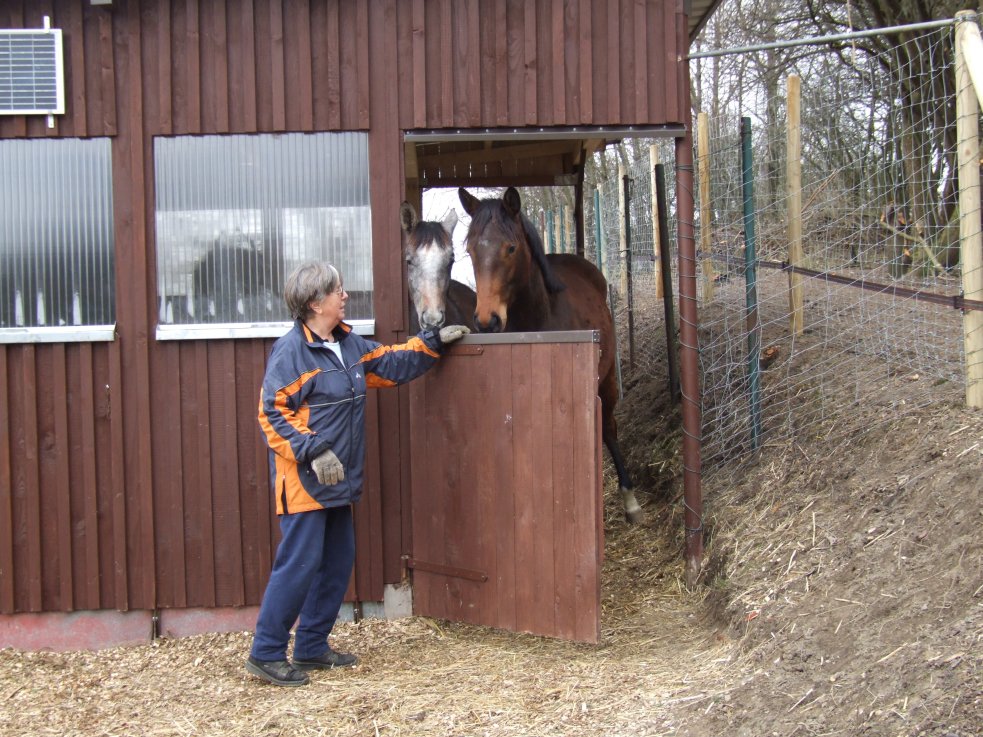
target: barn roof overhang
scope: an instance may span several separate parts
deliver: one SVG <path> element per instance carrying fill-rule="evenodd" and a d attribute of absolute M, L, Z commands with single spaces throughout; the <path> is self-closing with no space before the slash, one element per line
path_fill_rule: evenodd
<path fill-rule="evenodd" d="M 584 163 L 590 155 L 613 143 L 629 137 L 677 137 L 685 134 L 681 126 L 628 126 L 614 128 L 594 127 L 495 129 L 448 129 L 407 131 L 404 136 L 407 184 L 423 190 L 438 187 L 571 186 L 580 181 Z M 684 0 L 688 21 L 688 37 L 691 44 L 724 0 Z"/>
<path fill-rule="evenodd" d="M 722 4 L 723 0 L 687 0 L 685 4 L 688 21 L 688 37 L 691 44 L 715 11 Z"/>
<path fill-rule="evenodd" d="M 684 134 L 682 126 L 627 126 L 621 127 L 522 128 L 518 129 L 452 129 L 407 131 L 404 136 L 407 183 L 422 190 L 440 187 L 575 186 L 582 177 L 584 162 L 594 153 L 613 143 L 626 138 L 678 137 Z"/>

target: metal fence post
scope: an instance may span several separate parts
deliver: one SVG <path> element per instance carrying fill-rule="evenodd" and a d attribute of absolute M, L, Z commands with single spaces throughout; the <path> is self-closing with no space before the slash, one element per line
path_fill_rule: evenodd
<path fill-rule="evenodd" d="M 758 307 L 756 277 L 756 249 L 753 184 L 751 117 L 743 117 L 741 126 L 742 156 L 743 217 L 745 235 L 745 284 L 748 343 L 747 366 L 749 385 L 752 435 L 751 439 L 752 449 L 756 449 L 760 446 L 761 424 L 760 375 L 759 361 L 760 351 L 760 328 L 758 316 Z"/>

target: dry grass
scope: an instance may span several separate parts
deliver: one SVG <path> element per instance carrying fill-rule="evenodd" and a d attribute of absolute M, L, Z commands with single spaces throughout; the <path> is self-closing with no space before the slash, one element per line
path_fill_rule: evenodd
<path fill-rule="evenodd" d="M 678 553 L 659 545 L 667 539 L 648 527 L 630 529 L 613 516 L 606 554 L 602 644 L 593 647 L 420 618 L 338 624 L 333 637 L 334 646 L 360 654 L 357 668 L 312 674 L 312 685 L 299 689 L 273 688 L 246 674 L 242 666 L 250 644 L 250 634 L 207 635 L 107 651 L 56 654 L 0 651 L 0 720 L 8 737 L 31 735 L 410 735 L 444 737 L 451 735 L 667 735 L 675 731 L 674 712 L 681 705 L 706 705 L 726 692 L 728 676 L 737 677 L 734 645 L 693 613 L 700 609 L 702 594 L 688 594 L 677 582 Z"/>
<path fill-rule="evenodd" d="M 338 624 L 332 644 L 361 656 L 355 669 L 314 673 L 304 689 L 274 688 L 246 674 L 242 666 L 250 645 L 249 633 L 202 636 L 106 651 L 56 654 L 0 650 L 0 723 L 4 737 L 97 735 L 172 736 L 337 735 L 425 737 L 563 735 L 727 737 L 834 735 L 967 737 L 983 734 L 983 554 L 978 532 L 983 494 L 983 413 L 966 411 L 941 390 L 898 375 L 870 388 L 870 396 L 845 395 L 826 421 L 794 439 L 764 448 L 756 462 L 717 471 L 703 480 L 708 542 L 704 585 L 694 593 L 683 588 L 678 419 L 665 400 L 663 378 L 628 377 L 621 423 L 625 451 L 641 483 L 649 523 L 629 529 L 608 468 L 601 645 L 587 646 L 420 618 Z M 935 400 L 903 415 L 897 407 L 928 392 Z"/>

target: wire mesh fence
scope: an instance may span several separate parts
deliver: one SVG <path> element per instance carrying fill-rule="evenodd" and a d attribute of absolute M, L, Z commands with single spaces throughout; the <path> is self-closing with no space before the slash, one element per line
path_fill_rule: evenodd
<path fill-rule="evenodd" d="M 750 459 L 762 444 L 792 442 L 803 433 L 814 433 L 845 404 L 869 402 L 871 388 L 884 388 L 874 423 L 939 400 L 962 402 L 966 377 L 963 316 L 958 307 L 963 274 L 960 250 L 953 25 L 872 39 L 862 44 L 817 45 L 788 68 L 801 82 L 801 187 L 789 179 L 787 148 L 790 115 L 784 84 L 762 83 L 707 121 L 708 136 L 696 141 L 696 160 L 706 162 L 704 187 L 695 186 L 698 254 L 703 471 L 710 472 Z M 658 247 L 671 249 L 673 270 L 677 264 L 674 221 L 665 244 L 656 242 L 651 179 L 655 157 L 666 164 L 670 216 L 676 217 L 673 141 L 655 141 L 617 175 L 606 179 L 584 197 L 586 255 L 600 265 L 608 278 L 618 329 L 622 364 L 640 371 L 664 372 L 665 324 L 657 277 Z M 802 255 L 795 260 L 802 276 L 802 330 L 792 329 L 789 283 L 790 203 L 796 190 L 801 204 Z M 749 119 L 750 140 L 741 140 L 742 118 Z M 753 269 L 748 269 L 748 235 L 753 235 Z M 749 171 L 751 188 L 743 187 L 742 167 Z M 909 384 L 905 392 L 896 391 L 898 381 Z"/>

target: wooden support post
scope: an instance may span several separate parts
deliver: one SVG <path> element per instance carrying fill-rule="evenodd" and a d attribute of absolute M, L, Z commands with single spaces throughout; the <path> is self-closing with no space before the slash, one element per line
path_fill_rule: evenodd
<path fill-rule="evenodd" d="M 980 194 L 979 105 L 968 64 L 981 61 L 968 58 L 965 52 L 965 38 L 974 34 L 979 37 L 975 11 L 957 12 L 956 45 L 957 144 L 958 151 L 960 240 L 961 244 L 961 267 L 964 298 L 976 300 L 983 299 L 983 239 L 981 235 Z M 966 369 L 966 404 L 973 408 L 983 408 L 983 311 L 966 309 L 963 320 Z"/>
<path fill-rule="evenodd" d="M 800 77 L 791 74 L 787 81 L 787 197 L 788 263 L 792 266 L 803 266 L 802 220 L 802 186 L 800 108 L 801 86 Z M 789 295 L 790 329 L 793 336 L 802 334 L 804 327 L 804 309 L 803 278 L 801 274 L 789 272 Z"/>
<path fill-rule="evenodd" d="M 711 257 L 712 237 L 710 190 L 710 164 L 709 121 L 707 113 L 699 113 L 697 119 L 697 136 L 700 224 L 700 249 L 702 256 L 703 288 L 703 302 L 708 303 L 714 300 L 714 284 L 716 276 Z"/>
<path fill-rule="evenodd" d="M 662 298 L 664 294 L 662 275 L 661 246 L 660 240 L 658 191 L 656 167 L 661 163 L 657 144 L 650 144 L 649 150 L 650 154 L 650 185 L 652 220 L 653 225 L 652 238 L 654 265 L 655 294 L 656 298 Z"/>

